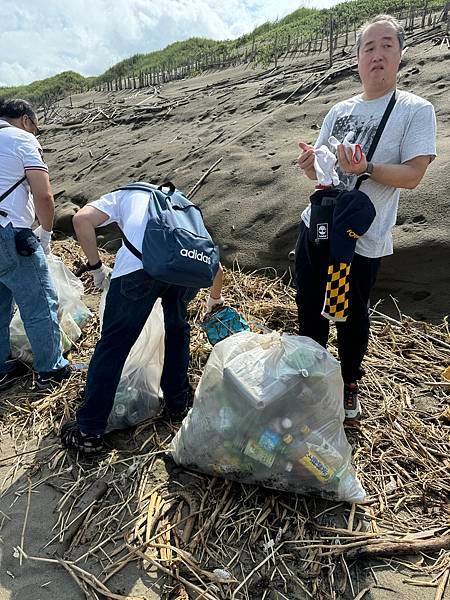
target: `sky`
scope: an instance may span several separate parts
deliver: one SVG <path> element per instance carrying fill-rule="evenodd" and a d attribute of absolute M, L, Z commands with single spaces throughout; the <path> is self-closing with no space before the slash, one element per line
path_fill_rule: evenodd
<path fill-rule="evenodd" d="M 221 40 L 234 38 L 250 31 L 264 22 L 285 16 L 302 6 L 324 8 L 335 4 L 337 0 L 104 0 L 15 0 L 8 3 L 8 10 L 3 9 L 0 24 L 0 86 L 18 85 L 45 78 L 67 70 L 73 70 L 85 76 L 99 75 L 114 64 L 137 53 L 146 53 L 163 48 L 173 42 L 196 36 Z"/>

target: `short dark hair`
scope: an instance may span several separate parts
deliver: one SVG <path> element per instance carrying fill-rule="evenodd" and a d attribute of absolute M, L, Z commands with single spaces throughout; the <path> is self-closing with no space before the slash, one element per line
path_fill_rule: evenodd
<path fill-rule="evenodd" d="M 32 105 L 28 101 L 21 99 L 8 99 L 0 98 L 0 117 L 7 118 L 19 118 L 25 115 L 32 119 L 32 120 L 37 121 L 37 116 Z"/>
<path fill-rule="evenodd" d="M 359 55 L 361 44 L 362 37 L 367 28 L 371 25 L 375 23 L 382 22 L 387 22 L 395 29 L 399 44 L 401 50 L 403 50 L 405 43 L 405 31 L 403 27 L 398 20 L 394 17 L 390 15 L 386 14 L 379 14 L 373 18 L 362 25 L 357 34 L 356 45 L 356 54 Z"/>

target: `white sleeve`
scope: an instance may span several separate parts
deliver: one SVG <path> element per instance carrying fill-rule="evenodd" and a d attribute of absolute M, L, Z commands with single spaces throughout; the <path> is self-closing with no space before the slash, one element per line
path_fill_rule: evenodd
<path fill-rule="evenodd" d="M 48 172 L 48 168 L 43 159 L 42 149 L 38 141 L 32 134 L 25 136 L 20 136 L 16 146 L 16 150 L 23 164 L 24 170 L 39 170 Z"/>
<path fill-rule="evenodd" d="M 335 119 L 335 112 L 333 107 L 327 114 L 324 119 L 320 130 L 319 135 L 314 145 L 315 148 L 319 148 L 320 146 L 324 145 L 328 147 L 328 140 L 331 135 Z"/>
<path fill-rule="evenodd" d="M 112 223 L 120 223 L 120 205 L 121 191 L 116 191 L 105 195 L 89 204 L 91 206 L 102 212 L 108 216 L 108 220 L 103 223 L 99 226 L 102 227 L 108 225 Z"/>
<path fill-rule="evenodd" d="M 400 152 L 401 164 L 418 156 L 436 156 L 436 119 L 434 109 L 432 105 L 428 103 L 415 111 L 408 125 L 404 136 L 401 143 Z"/>

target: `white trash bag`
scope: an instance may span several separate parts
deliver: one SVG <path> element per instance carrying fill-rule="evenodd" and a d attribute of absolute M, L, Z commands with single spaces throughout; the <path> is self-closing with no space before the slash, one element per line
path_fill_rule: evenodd
<path fill-rule="evenodd" d="M 157 415 L 161 408 L 160 397 L 160 382 L 163 368 L 164 356 L 164 320 L 161 300 L 158 298 L 139 337 L 132 348 L 125 363 L 115 397 L 113 407 L 108 420 L 106 431 L 129 428 Z M 102 322 L 107 292 L 106 289 L 102 295 L 100 306 L 100 319 Z"/>
<path fill-rule="evenodd" d="M 63 352 L 68 351 L 81 335 L 81 331 L 92 315 L 81 299 L 84 293 L 83 283 L 65 265 L 59 257 L 50 254 L 47 258 L 48 266 L 58 297 L 58 317 L 61 334 L 61 343 Z M 10 325 L 11 352 L 13 356 L 29 364 L 33 363 L 33 354 L 17 306 Z"/>
<path fill-rule="evenodd" d="M 193 406 L 171 444 L 172 455 L 177 464 L 213 475 L 247 483 L 255 483 L 270 488 L 301 493 L 311 493 L 325 497 L 353 502 L 363 502 L 365 493 L 351 465 L 351 448 L 344 433 L 343 384 L 338 361 L 318 344 L 309 338 L 272 332 L 267 334 L 242 332 L 225 339 L 214 346 L 196 391 Z"/>

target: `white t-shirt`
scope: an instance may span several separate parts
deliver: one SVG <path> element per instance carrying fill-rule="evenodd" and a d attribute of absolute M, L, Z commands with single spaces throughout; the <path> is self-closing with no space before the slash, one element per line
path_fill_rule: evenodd
<path fill-rule="evenodd" d="M 0 196 L 18 181 L 30 170 L 41 170 L 48 173 L 48 169 L 42 158 L 42 148 L 34 135 L 15 126 L 9 126 L 0 129 Z M 33 199 L 28 182 L 25 180 L 0 203 L 0 210 L 9 213 L 7 217 L 0 217 L 0 226 L 5 226 L 11 223 L 14 227 L 30 229 L 35 219 L 35 211 Z M 0 119 L 0 125 L 10 125 L 5 121 Z"/>
<path fill-rule="evenodd" d="M 376 164 L 401 164 L 418 156 L 425 155 L 436 156 L 436 122 L 434 109 L 431 103 L 411 93 L 398 90 L 396 102 L 371 161 Z M 334 136 L 341 142 L 349 131 L 355 132 L 353 143 L 359 143 L 367 153 L 392 93 L 373 100 L 365 100 L 359 95 L 337 104 L 331 109 L 324 119 L 315 147 L 325 145 L 329 147 L 328 140 L 330 136 Z M 393 253 L 392 229 L 396 222 L 400 189 L 378 183 L 369 178 L 359 188 L 369 196 L 376 209 L 376 216 L 369 230 L 357 240 L 356 253 L 369 258 L 382 257 Z M 337 165 L 337 171 L 341 181 L 340 188 L 352 190 L 356 182 L 356 176 L 342 172 Z M 309 228 L 310 212 L 310 204 L 302 214 L 303 221 Z"/>
<path fill-rule="evenodd" d="M 106 214 L 110 218 L 101 226 L 105 226 L 112 223 L 116 223 L 132 245 L 140 252 L 142 251 L 142 244 L 145 230 L 148 219 L 148 213 L 147 208 L 150 197 L 150 193 L 139 190 L 120 190 L 104 195 L 99 199 L 90 203 L 90 205 Z M 116 259 L 112 274 L 112 278 L 119 277 L 133 272 L 143 268 L 142 261 L 135 257 L 123 244 L 116 254 Z"/>

